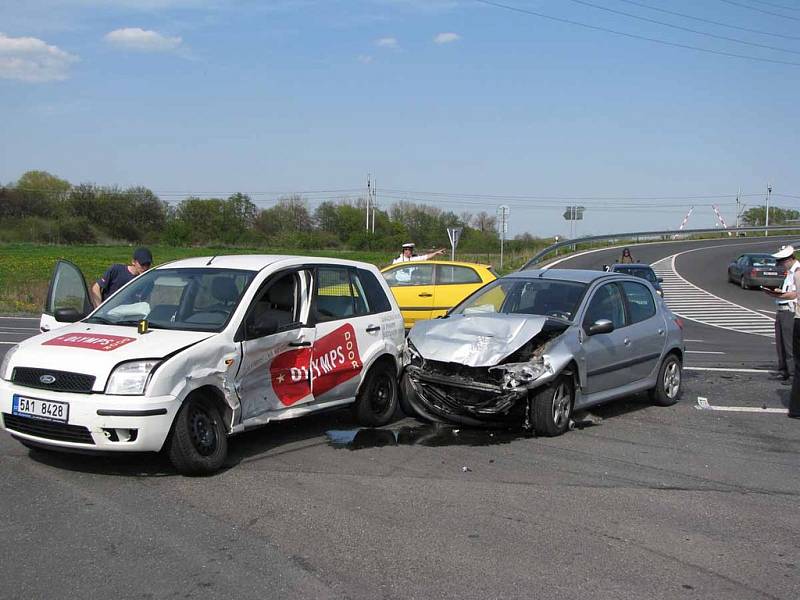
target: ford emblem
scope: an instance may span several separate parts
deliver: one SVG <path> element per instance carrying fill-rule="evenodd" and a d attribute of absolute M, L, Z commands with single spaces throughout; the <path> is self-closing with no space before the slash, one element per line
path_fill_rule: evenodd
<path fill-rule="evenodd" d="M 44 384 L 48 385 L 53 383 L 56 381 L 56 377 L 52 375 L 48 374 L 47 374 L 40 376 L 39 381 Z"/>

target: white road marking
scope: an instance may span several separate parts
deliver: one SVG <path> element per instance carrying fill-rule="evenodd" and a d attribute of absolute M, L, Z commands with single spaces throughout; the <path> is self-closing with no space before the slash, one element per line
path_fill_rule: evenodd
<path fill-rule="evenodd" d="M 707 398 L 698 396 L 696 408 L 699 410 L 705 410 L 735 412 L 767 413 L 788 414 L 788 409 L 770 408 L 746 407 L 720 406 L 713 406 L 709 404 Z"/>
<path fill-rule="evenodd" d="M 759 369 L 737 368 L 709 367 L 688 367 L 684 366 L 682 370 L 689 371 L 699 371 L 722 372 L 747 373 L 774 373 L 776 371 Z"/>
<path fill-rule="evenodd" d="M 664 299 L 670 309 L 678 316 L 710 326 L 737 332 L 774 338 L 774 319 L 755 311 L 721 298 L 691 283 L 679 274 L 676 267 L 676 260 L 678 256 L 692 252 L 708 249 L 710 247 L 703 247 L 677 253 L 655 262 L 652 266 L 658 276 L 663 278 Z M 720 244 L 726 246 L 731 244 Z"/>
<path fill-rule="evenodd" d="M 770 314 L 775 314 L 776 311 L 775 310 L 771 311 L 768 311 L 763 309 L 757 309 L 761 312 L 762 312 L 772 315 Z"/>
<path fill-rule="evenodd" d="M 20 317 L 4 316 L 0 316 L 0 319 L 6 319 L 23 320 L 27 320 L 40 321 L 40 318 Z"/>
<path fill-rule="evenodd" d="M 699 354 L 705 354 L 722 355 L 726 354 L 725 352 L 717 351 L 705 351 L 689 350 L 684 351 L 688 354 L 688 353 Z"/>
<path fill-rule="evenodd" d="M 15 341 L 10 342 L 0 341 L 0 345 L 14 345 L 18 343 L 19 342 L 13 342 Z"/>
<path fill-rule="evenodd" d="M 705 343 L 705 341 L 703 340 L 688 339 L 684 339 L 684 342 L 699 343 Z"/>

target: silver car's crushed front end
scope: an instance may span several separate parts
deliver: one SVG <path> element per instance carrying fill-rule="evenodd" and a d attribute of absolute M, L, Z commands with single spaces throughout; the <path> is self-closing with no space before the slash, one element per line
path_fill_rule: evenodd
<path fill-rule="evenodd" d="M 407 341 L 403 382 L 405 394 L 415 410 L 424 416 L 466 423 L 501 422 L 529 422 L 528 400 L 530 391 L 551 381 L 556 372 L 550 362 L 548 351 L 554 342 L 568 327 L 568 323 L 553 319 L 542 319 L 541 326 L 536 328 L 533 337 L 526 340 L 508 340 L 510 353 L 493 364 L 467 365 L 461 363 L 426 358 L 411 339 Z"/>

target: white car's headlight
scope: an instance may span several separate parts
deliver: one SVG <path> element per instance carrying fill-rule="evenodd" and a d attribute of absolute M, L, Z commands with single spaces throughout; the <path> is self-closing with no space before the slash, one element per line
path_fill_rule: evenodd
<path fill-rule="evenodd" d="M 10 381 L 11 377 L 10 361 L 13 354 L 20 348 L 18 344 L 11 347 L 5 354 L 0 365 L 0 379 Z"/>
<path fill-rule="evenodd" d="M 120 364 L 112 371 L 107 384 L 105 393 L 111 395 L 143 395 L 153 370 L 158 365 L 159 361 L 154 359 L 149 360 L 133 361 Z"/>

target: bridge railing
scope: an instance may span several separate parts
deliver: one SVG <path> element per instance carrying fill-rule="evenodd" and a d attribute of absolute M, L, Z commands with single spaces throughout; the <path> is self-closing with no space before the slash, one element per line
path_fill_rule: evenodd
<path fill-rule="evenodd" d="M 742 227 L 735 229 L 726 229 L 716 228 L 683 230 L 678 232 L 674 230 L 629 232 L 594 236 L 589 236 L 561 241 L 544 248 L 528 260 L 519 270 L 531 269 L 557 255 L 563 248 L 572 248 L 566 254 L 594 247 L 596 242 L 608 242 L 604 244 L 596 244 L 600 247 L 630 244 L 632 245 L 647 242 L 724 237 L 741 237 L 753 233 L 768 234 L 783 233 L 789 234 L 800 232 L 800 225 L 777 225 L 773 226 Z"/>

